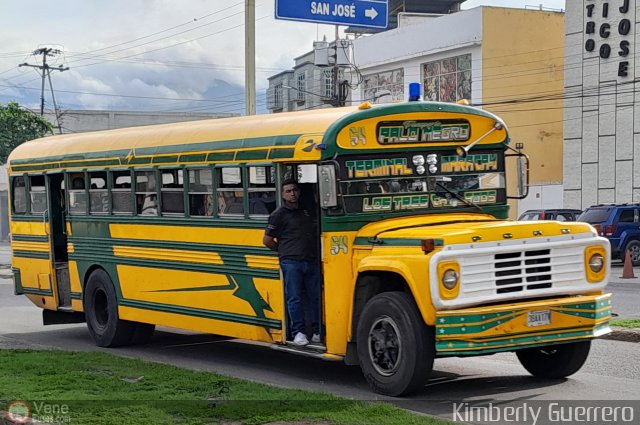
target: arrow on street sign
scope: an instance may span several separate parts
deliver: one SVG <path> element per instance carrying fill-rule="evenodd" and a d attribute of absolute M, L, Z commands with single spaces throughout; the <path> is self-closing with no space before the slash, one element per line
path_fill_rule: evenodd
<path fill-rule="evenodd" d="M 378 12 L 373 8 L 371 8 L 365 10 L 365 16 L 373 20 L 374 19 L 378 16 Z"/>
<path fill-rule="evenodd" d="M 306 0 L 276 0 L 275 9 L 275 18 L 279 19 L 350 26 L 354 27 L 387 28 L 388 24 L 388 0 L 322 0 L 318 1 Z"/>

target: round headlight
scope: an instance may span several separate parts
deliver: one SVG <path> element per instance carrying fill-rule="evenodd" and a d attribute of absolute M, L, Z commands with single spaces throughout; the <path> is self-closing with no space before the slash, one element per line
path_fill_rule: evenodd
<path fill-rule="evenodd" d="M 429 171 L 431 174 L 435 174 L 438 170 L 437 166 L 433 165 L 430 165 L 429 167 Z"/>
<path fill-rule="evenodd" d="M 444 287 L 450 290 L 454 288 L 458 282 L 459 276 L 458 274 L 455 270 L 449 269 L 443 273 L 442 278 L 442 283 Z"/>
<path fill-rule="evenodd" d="M 435 165 L 438 163 L 438 159 L 436 154 L 431 154 L 427 155 L 427 164 L 430 165 Z"/>
<path fill-rule="evenodd" d="M 420 175 L 424 174 L 425 172 L 426 171 L 424 166 L 421 165 L 416 167 L 416 172 Z"/>
<path fill-rule="evenodd" d="M 423 155 L 416 155 L 412 157 L 413 164 L 416 166 L 420 166 L 424 165 L 425 161 L 425 159 Z"/>
<path fill-rule="evenodd" d="M 602 255 L 597 253 L 593 255 L 592 255 L 589 260 L 589 267 L 592 272 L 597 273 L 601 271 L 603 269 L 604 265 L 604 259 Z"/>

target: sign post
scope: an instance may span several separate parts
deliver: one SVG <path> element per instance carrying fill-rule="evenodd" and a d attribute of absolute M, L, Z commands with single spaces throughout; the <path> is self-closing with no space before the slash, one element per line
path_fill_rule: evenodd
<path fill-rule="evenodd" d="M 388 27 L 388 0 L 324 0 L 320 1 L 302 0 L 276 0 L 275 9 L 275 18 L 279 19 L 349 26 L 355 27 L 384 28 Z"/>

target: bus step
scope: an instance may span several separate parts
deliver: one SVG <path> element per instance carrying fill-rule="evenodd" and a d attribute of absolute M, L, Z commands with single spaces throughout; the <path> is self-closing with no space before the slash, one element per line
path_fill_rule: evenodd
<path fill-rule="evenodd" d="M 275 350 L 303 356 L 316 358 L 324 360 L 337 361 L 342 360 L 342 357 L 324 353 L 326 349 L 324 346 L 316 344 L 312 345 L 303 346 L 287 345 L 273 344 L 269 346 Z"/>

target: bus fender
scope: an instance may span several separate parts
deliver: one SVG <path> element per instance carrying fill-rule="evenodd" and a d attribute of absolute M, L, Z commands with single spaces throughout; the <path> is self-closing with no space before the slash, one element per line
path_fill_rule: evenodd
<path fill-rule="evenodd" d="M 426 325 L 435 325 L 435 310 L 431 301 L 427 270 L 425 270 L 425 275 L 427 279 L 424 282 L 418 281 L 405 261 L 398 261 L 395 257 L 381 256 L 371 256 L 363 259 L 359 264 L 356 270 L 356 279 L 364 273 L 372 274 L 376 272 L 380 272 L 393 273 L 401 277 L 406 282 L 412 297 L 418 308 Z M 350 320 L 353 320 L 355 303 L 352 303 L 351 308 Z M 353 322 L 349 325 L 353 326 Z"/>

